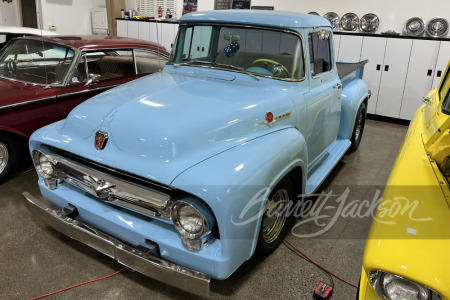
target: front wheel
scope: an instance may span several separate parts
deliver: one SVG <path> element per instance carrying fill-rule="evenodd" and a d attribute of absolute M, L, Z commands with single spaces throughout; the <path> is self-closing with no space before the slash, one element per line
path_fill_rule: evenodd
<path fill-rule="evenodd" d="M 351 151 L 355 151 L 359 146 L 363 133 L 365 124 L 366 114 L 366 107 L 365 103 L 362 103 L 359 108 L 357 113 L 354 127 L 351 139 L 351 144 L 350 149 Z"/>
<path fill-rule="evenodd" d="M 14 141 L 7 136 L 0 134 L 0 182 L 4 181 L 10 174 L 12 170 L 13 170 L 17 163 L 17 158 L 18 158 L 16 146 L 14 143 Z"/>
<path fill-rule="evenodd" d="M 265 206 L 260 228 L 256 250 L 256 254 L 260 256 L 266 255 L 274 251 L 279 246 L 288 230 L 292 225 L 295 219 L 293 215 L 288 215 L 289 202 L 294 201 L 294 189 L 291 180 L 287 178 L 285 178 L 274 188 L 269 197 Z"/>

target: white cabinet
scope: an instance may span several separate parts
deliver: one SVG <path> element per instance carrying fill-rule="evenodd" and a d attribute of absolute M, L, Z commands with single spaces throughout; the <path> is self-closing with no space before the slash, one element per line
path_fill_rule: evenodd
<path fill-rule="evenodd" d="M 138 38 L 142 40 L 150 41 L 150 23 L 148 22 L 139 22 L 138 34 Z"/>
<path fill-rule="evenodd" d="M 423 97 L 428 93 L 432 86 L 436 63 L 436 59 L 438 55 L 440 43 L 439 41 L 421 40 L 417 39 L 413 41 L 410 59 L 409 62 L 407 75 L 399 118 L 404 119 L 411 120 L 416 110 L 421 106 Z"/>
<path fill-rule="evenodd" d="M 410 56 L 413 39 L 389 38 L 387 39 L 384 63 L 382 67 L 382 74 L 375 113 L 378 115 L 396 118 L 399 118 L 404 88 Z"/>
<path fill-rule="evenodd" d="M 193 46 L 191 50 L 191 54 L 190 58 L 199 58 L 203 57 L 207 55 L 209 50 L 212 27 L 213 26 L 205 26 L 201 27 L 196 27 L 193 33 L 192 44 Z"/>
<path fill-rule="evenodd" d="M 161 29 L 162 27 L 161 34 L 161 44 L 165 47 L 168 52 L 170 52 L 175 39 L 176 33 L 176 29 L 178 28 L 177 24 L 165 23 L 160 23 Z"/>
<path fill-rule="evenodd" d="M 129 38 L 133 38 L 138 39 L 139 37 L 139 23 L 141 22 L 133 21 L 129 21 L 128 26 L 128 36 Z"/>
<path fill-rule="evenodd" d="M 117 20 L 117 36 L 122 37 L 127 37 L 128 35 L 128 25 L 129 21 L 123 20 Z"/>
<path fill-rule="evenodd" d="M 335 61 L 337 61 L 340 47 L 341 35 L 337 35 L 335 34 L 333 35 L 334 57 Z"/>
<path fill-rule="evenodd" d="M 367 83 L 372 93 L 372 96 L 368 103 L 368 108 L 367 112 L 371 114 L 375 114 L 378 97 L 378 93 L 382 74 L 382 68 L 384 60 L 387 38 L 372 37 L 364 36 L 360 59 L 363 60 L 368 60 L 368 62 L 365 66 L 364 71 L 363 78 Z"/>
<path fill-rule="evenodd" d="M 160 37 L 158 36 L 157 23 L 153 22 L 149 22 L 149 32 L 150 36 L 149 40 L 152 42 L 157 43 L 159 43 Z"/>
<path fill-rule="evenodd" d="M 440 44 L 439 53 L 437 59 L 436 66 L 432 88 L 438 88 L 443 75 L 445 74 L 445 71 L 450 59 L 450 42 L 445 41 L 441 41 Z"/>
<path fill-rule="evenodd" d="M 340 42 L 339 52 L 337 60 L 341 62 L 359 62 L 360 60 L 361 49 L 363 40 L 362 36 L 345 35 L 341 35 Z"/>

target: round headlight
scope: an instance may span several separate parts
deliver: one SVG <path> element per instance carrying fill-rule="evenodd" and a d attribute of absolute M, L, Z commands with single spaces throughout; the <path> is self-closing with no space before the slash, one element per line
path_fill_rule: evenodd
<path fill-rule="evenodd" d="M 174 224 L 176 229 L 185 237 L 191 239 L 196 239 L 201 237 L 207 230 L 207 226 L 204 218 L 202 214 L 192 205 L 186 202 L 180 201 L 173 206 L 172 211 L 172 220 Z"/>
<path fill-rule="evenodd" d="M 418 284 L 403 278 L 390 274 L 385 274 L 382 279 L 382 285 L 384 292 L 389 299 L 395 300 L 399 299 L 424 300 L 430 299 L 428 290 Z"/>
<path fill-rule="evenodd" d="M 36 151 L 33 151 L 33 160 L 37 171 L 38 171 L 39 175 L 46 179 L 53 177 L 53 173 L 54 171 L 52 163 L 49 160 L 46 155 L 39 151 L 34 150 Z"/>

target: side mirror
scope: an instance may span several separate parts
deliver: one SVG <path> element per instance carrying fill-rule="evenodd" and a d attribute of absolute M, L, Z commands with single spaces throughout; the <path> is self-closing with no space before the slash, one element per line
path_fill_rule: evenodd
<path fill-rule="evenodd" d="M 89 74 L 89 79 L 86 83 L 85 86 L 88 86 L 92 84 L 97 83 L 100 81 L 101 77 L 101 75 L 97 74 Z"/>

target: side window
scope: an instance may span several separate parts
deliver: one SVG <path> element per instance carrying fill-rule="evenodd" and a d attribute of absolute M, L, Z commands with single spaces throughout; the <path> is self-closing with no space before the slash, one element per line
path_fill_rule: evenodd
<path fill-rule="evenodd" d="M 133 57 L 131 50 L 125 51 L 124 50 L 118 51 L 112 51 L 93 52 L 87 53 L 87 59 L 88 73 L 94 75 L 100 75 L 100 80 L 105 80 L 109 79 L 135 75 L 135 69 Z"/>
<path fill-rule="evenodd" d="M 310 59 L 310 68 L 312 76 L 314 76 L 330 71 L 332 68 L 332 64 L 330 46 L 330 39 L 328 38 L 325 39 L 319 38 L 319 32 L 313 32 L 308 34 L 308 40 Z"/>
<path fill-rule="evenodd" d="M 75 68 L 71 76 L 72 76 L 70 83 L 73 84 L 82 83 L 87 82 L 87 67 L 86 54 L 82 54 L 78 64 Z"/>
<path fill-rule="evenodd" d="M 158 55 L 148 51 L 140 50 L 134 50 L 135 60 L 136 58 L 137 74 L 151 74 L 162 70 L 167 62 L 167 58 Z"/>

